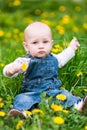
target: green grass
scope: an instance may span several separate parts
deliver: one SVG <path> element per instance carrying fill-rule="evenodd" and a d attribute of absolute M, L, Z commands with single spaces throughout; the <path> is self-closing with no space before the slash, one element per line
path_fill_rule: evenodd
<path fill-rule="evenodd" d="M 44 22 L 50 26 L 52 30 L 53 34 L 54 43 L 60 45 L 63 49 L 66 48 L 66 43 L 71 41 L 70 40 L 74 37 L 72 36 L 76 36 L 80 43 L 80 48 L 77 52 L 74 58 L 69 61 L 64 67 L 59 70 L 59 76 L 62 81 L 62 88 L 64 88 L 70 91 L 74 94 L 78 96 L 83 97 L 87 94 L 87 37 L 86 39 L 87 31 L 87 11 L 86 9 L 87 1 L 85 0 L 78 2 L 76 2 L 68 0 L 54 1 L 50 1 L 46 2 L 45 0 L 43 2 L 39 0 L 32 1 L 28 1 L 20 0 L 20 2 L 18 6 L 16 2 L 8 0 L 6 1 L 0 1 L 0 83 L 0 100 L 2 97 L 2 101 L 0 101 L 0 104 L 3 103 L 5 104 L 1 107 L 0 106 L 0 111 L 2 111 L 6 113 L 2 118 L 0 114 L 0 130 L 15 130 L 18 122 L 20 121 L 20 117 L 15 119 L 11 118 L 11 119 L 7 117 L 8 112 L 12 107 L 13 100 L 14 96 L 20 93 L 21 87 L 21 83 L 22 75 L 12 79 L 7 78 L 3 76 L 3 67 L 7 64 L 11 62 L 18 57 L 20 57 L 26 54 L 26 53 L 22 45 L 23 41 L 23 32 L 26 26 L 33 21 L 40 21 Z M 63 111 L 57 112 L 56 112 L 51 109 L 51 105 L 52 103 L 51 98 L 47 97 L 44 96 L 46 95 L 42 95 L 42 101 L 40 105 L 40 109 L 44 112 L 44 115 L 38 114 L 34 114 L 29 118 L 25 120 L 23 120 L 23 124 L 21 124 L 20 129 L 21 130 L 46 130 L 44 129 L 51 130 L 87 130 L 87 115 L 83 115 L 82 113 L 77 112 L 74 108 L 70 108 L 68 113 L 67 114 L 62 112 Z M 64 120 L 64 124 L 60 125 L 57 124 L 53 122 L 53 118 L 57 116 L 61 116 Z M 77 77 L 78 72 L 82 72 L 81 76 Z M 62 28 L 62 29 L 57 27 L 59 27 L 59 24 Z M 62 30 L 62 35 L 61 33 Z"/>

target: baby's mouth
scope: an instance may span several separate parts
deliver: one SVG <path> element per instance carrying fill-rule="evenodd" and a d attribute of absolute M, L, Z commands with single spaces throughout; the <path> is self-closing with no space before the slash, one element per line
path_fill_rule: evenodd
<path fill-rule="evenodd" d="M 39 54 L 44 54 L 46 52 L 42 51 L 39 51 Z"/>

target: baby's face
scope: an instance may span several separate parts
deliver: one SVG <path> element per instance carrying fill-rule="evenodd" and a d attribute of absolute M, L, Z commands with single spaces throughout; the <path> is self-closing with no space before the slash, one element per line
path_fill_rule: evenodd
<path fill-rule="evenodd" d="M 34 57 L 44 58 L 45 57 L 50 53 L 52 46 L 53 42 L 51 36 L 51 32 L 47 29 L 38 28 L 38 31 L 36 28 L 32 28 L 34 29 L 30 31 L 28 36 L 27 49 L 30 54 Z"/>

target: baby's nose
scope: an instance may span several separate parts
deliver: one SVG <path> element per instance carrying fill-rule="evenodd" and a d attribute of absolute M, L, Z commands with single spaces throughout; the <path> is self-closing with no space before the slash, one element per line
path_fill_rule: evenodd
<path fill-rule="evenodd" d="M 44 48 L 43 43 L 40 43 L 39 46 L 39 48 Z"/>

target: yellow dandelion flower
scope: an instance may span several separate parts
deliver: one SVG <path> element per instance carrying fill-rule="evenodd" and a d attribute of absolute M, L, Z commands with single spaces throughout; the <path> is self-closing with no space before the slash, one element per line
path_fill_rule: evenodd
<path fill-rule="evenodd" d="M 87 23 L 83 23 L 83 28 L 87 30 Z"/>
<path fill-rule="evenodd" d="M 56 30 L 61 30 L 63 27 L 61 25 L 57 25 L 56 28 Z"/>
<path fill-rule="evenodd" d="M 48 25 L 49 27 L 51 24 L 52 23 L 48 20 L 42 20 L 40 21 Z"/>
<path fill-rule="evenodd" d="M 21 1 L 19 0 L 15 0 L 13 3 L 14 6 L 20 6 L 21 5 Z"/>
<path fill-rule="evenodd" d="M 79 30 L 79 28 L 75 26 L 72 28 L 73 33 L 74 32 L 78 32 Z"/>
<path fill-rule="evenodd" d="M 41 10 L 40 9 L 36 9 L 35 12 L 36 15 L 40 15 L 41 14 Z"/>
<path fill-rule="evenodd" d="M 69 111 L 64 109 L 63 108 L 63 112 L 67 114 L 68 112 L 69 114 Z"/>
<path fill-rule="evenodd" d="M 4 105 L 4 103 L 0 102 L 0 107 L 1 109 Z"/>
<path fill-rule="evenodd" d="M 60 125 L 64 124 L 64 119 L 63 118 L 59 116 L 58 118 L 58 116 L 53 118 L 53 122 Z"/>
<path fill-rule="evenodd" d="M 34 21 L 30 18 L 24 18 L 24 22 L 27 23 L 32 23 Z"/>
<path fill-rule="evenodd" d="M 0 66 L 3 67 L 6 65 L 3 63 L 1 63 Z"/>
<path fill-rule="evenodd" d="M 63 109 L 64 108 L 60 105 L 53 104 L 51 105 L 51 109 L 53 109 L 55 111 L 62 111 Z"/>
<path fill-rule="evenodd" d="M 56 54 L 57 53 L 57 49 L 53 48 L 51 50 L 52 53 Z"/>
<path fill-rule="evenodd" d="M 66 15 L 64 15 L 61 21 L 62 24 L 68 24 L 70 21 L 70 16 Z"/>
<path fill-rule="evenodd" d="M 42 110 L 38 109 L 34 109 L 32 112 L 32 113 L 36 114 L 40 113 L 38 114 L 44 115 L 44 112 Z"/>
<path fill-rule="evenodd" d="M 85 92 L 87 92 L 87 89 L 84 89 Z"/>
<path fill-rule="evenodd" d="M 56 30 L 57 30 L 60 35 L 61 33 L 61 35 L 65 33 L 65 30 L 63 26 L 59 25 L 57 27 L 56 25 Z"/>
<path fill-rule="evenodd" d="M 84 129 L 87 130 L 87 126 L 85 126 Z"/>
<path fill-rule="evenodd" d="M 77 77 L 83 76 L 81 75 L 84 73 L 80 72 L 77 74 Z"/>
<path fill-rule="evenodd" d="M 87 20 L 87 15 L 84 15 L 84 20 Z"/>
<path fill-rule="evenodd" d="M 64 31 L 66 30 L 62 29 L 60 31 L 59 29 L 59 34 L 62 35 L 66 32 Z"/>
<path fill-rule="evenodd" d="M 17 123 L 16 128 L 16 130 L 18 130 L 22 127 L 24 123 L 23 120 L 21 120 Z"/>
<path fill-rule="evenodd" d="M 54 46 L 54 47 L 59 49 L 61 46 L 57 44 L 55 45 Z"/>
<path fill-rule="evenodd" d="M 0 37 L 4 36 L 4 31 L 0 30 Z"/>
<path fill-rule="evenodd" d="M 34 21 L 30 18 L 24 18 L 24 22 L 28 24 L 32 23 Z"/>
<path fill-rule="evenodd" d="M 61 52 L 56 48 L 52 48 L 51 51 L 52 53 L 57 54 L 59 52 Z"/>
<path fill-rule="evenodd" d="M 64 49 L 58 44 L 54 45 L 54 48 L 58 49 L 58 52 L 60 52 Z"/>
<path fill-rule="evenodd" d="M 3 117 L 7 114 L 6 113 L 2 111 L 0 111 L 0 116 Z"/>
<path fill-rule="evenodd" d="M 32 114 L 32 112 L 25 110 L 24 112 L 29 116 L 33 115 Z"/>
<path fill-rule="evenodd" d="M 58 94 L 56 97 L 57 99 L 65 101 L 63 100 L 66 100 L 66 96 L 62 94 Z"/>
<path fill-rule="evenodd" d="M 0 98 L 0 102 L 4 99 Z"/>
<path fill-rule="evenodd" d="M 19 33 L 19 29 L 16 28 L 12 31 L 16 34 Z"/>
<path fill-rule="evenodd" d="M 43 12 L 41 15 L 42 18 L 45 18 L 49 16 L 49 13 L 47 12 Z"/>
<path fill-rule="evenodd" d="M 24 35 L 21 31 L 19 35 L 20 39 L 23 38 Z"/>
<path fill-rule="evenodd" d="M 27 65 L 28 64 L 24 63 L 22 65 L 22 71 L 26 71 L 27 67 Z"/>
<path fill-rule="evenodd" d="M 66 9 L 66 7 L 62 5 L 62 6 L 59 7 L 59 11 L 64 12 Z"/>

